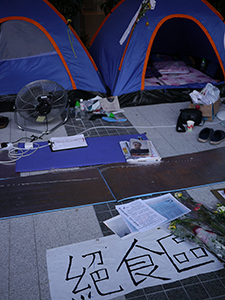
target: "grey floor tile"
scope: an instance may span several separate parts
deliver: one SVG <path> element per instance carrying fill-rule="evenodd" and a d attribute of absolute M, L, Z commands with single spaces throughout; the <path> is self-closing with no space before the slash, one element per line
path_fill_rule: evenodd
<path fill-rule="evenodd" d="M 38 214 L 34 216 L 35 220 L 35 228 L 36 240 L 38 252 L 57 247 L 70 244 L 75 243 L 94 238 L 97 238 L 102 235 L 94 210 L 92 206 L 87 207 L 72 209 L 64 210 L 48 213 Z"/>
<path fill-rule="evenodd" d="M 216 276 L 222 280 L 224 280 L 225 278 L 225 269 L 221 269 L 223 270 L 219 270 L 215 272 Z"/>
<path fill-rule="evenodd" d="M 147 300 L 168 300 L 168 296 L 167 298 L 166 293 L 162 292 L 158 292 L 160 293 L 156 293 L 151 295 L 147 295 Z"/>
<path fill-rule="evenodd" d="M 148 287 L 143 289 L 145 294 L 147 295 L 149 294 L 153 294 L 158 293 L 163 291 L 163 287 L 162 285 L 158 285 L 156 286 Z"/>
<path fill-rule="evenodd" d="M 187 190 L 189 195 L 198 202 L 203 204 L 210 209 L 214 209 L 216 208 L 216 204 L 218 201 L 211 191 L 211 190 L 216 189 L 223 189 L 225 186 L 225 182 L 221 182 L 221 183 L 202 186 L 199 188 L 192 188 Z"/>
<path fill-rule="evenodd" d="M 163 285 L 164 290 L 168 290 L 176 288 L 180 288 L 182 285 L 180 281 L 177 281 L 173 282 L 166 284 Z"/>
<path fill-rule="evenodd" d="M 49 249 L 71 244 L 76 243 L 83 241 L 101 237 L 102 233 L 98 222 L 92 206 L 87 207 L 64 210 L 48 213 L 38 214 L 34 216 L 35 229 L 37 253 L 38 266 L 38 270 L 40 283 L 40 287 L 41 299 L 46 300 L 49 294 L 48 279 L 47 269 L 46 254 L 47 249 Z"/>
<path fill-rule="evenodd" d="M 177 133 L 174 128 L 160 128 L 156 130 L 163 136 L 164 141 L 173 147 L 178 153 L 182 153 L 183 154 L 197 152 L 197 148 L 189 141 L 185 135 L 188 135 L 188 132 L 185 132 L 182 136 L 178 136 L 182 133 Z"/>
<path fill-rule="evenodd" d="M 174 289 L 166 291 L 166 294 L 169 300 L 189 300 L 189 298 L 187 294 L 183 288 L 177 288 L 175 289 Z"/>
<path fill-rule="evenodd" d="M 149 121 L 150 124 L 154 126 L 160 126 L 165 125 L 163 126 L 170 125 L 170 123 L 164 114 L 156 110 L 154 106 L 152 106 L 149 110 L 148 106 L 143 106 L 137 109 L 141 113 L 142 117 Z"/>
<path fill-rule="evenodd" d="M 31 216 L 26 216 L 28 217 L 14 218 L 10 219 L 10 255 L 9 278 L 10 279 L 9 286 L 9 299 L 39 299 L 40 296 L 39 291 L 39 282 L 37 268 L 37 256 L 35 240 L 34 228 L 33 219 Z"/>
<path fill-rule="evenodd" d="M 199 280 L 197 276 L 191 276 L 193 277 L 186 278 L 180 281 L 184 287 L 186 285 L 191 285 L 195 283 L 199 283 Z"/>
<path fill-rule="evenodd" d="M 225 293 L 225 288 L 224 286 L 220 281 L 216 280 L 212 280 L 207 282 L 202 283 L 204 287 L 210 296 L 211 297 L 213 297 L 211 298 L 221 296 L 223 295 L 224 297 Z"/>
<path fill-rule="evenodd" d="M 2 299 L 8 299 L 9 289 L 9 279 L 10 277 L 9 270 L 10 256 L 9 251 L 10 247 L 9 242 L 9 235 L 10 237 L 9 230 L 9 220 L 1 220 L 0 223 L 0 233 L 1 231 L 0 238 L 0 264 L 1 268 L 0 275 L 0 287 L 1 295 Z"/>
<path fill-rule="evenodd" d="M 10 285 L 9 300 L 14 299 L 22 300 L 27 299 L 33 300 L 38 299 L 40 299 L 39 283 L 38 279 L 34 281 L 34 276 L 29 269 L 27 272 L 17 273 L 16 276 L 11 276 L 10 279 Z M 48 299 L 49 298 L 45 299 L 48 300 Z"/>
<path fill-rule="evenodd" d="M 209 295 L 205 289 L 202 284 L 198 283 L 200 284 L 189 285 L 185 287 L 186 292 L 191 300 L 205 300 L 209 298 Z"/>

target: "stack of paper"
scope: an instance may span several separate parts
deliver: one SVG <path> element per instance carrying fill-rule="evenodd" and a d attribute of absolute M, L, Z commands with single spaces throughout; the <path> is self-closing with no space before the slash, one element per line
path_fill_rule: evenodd
<path fill-rule="evenodd" d="M 138 231 L 142 232 L 146 231 L 163 223 L 167 221 L 167 218 L 164 217 L 153 209 L 142 200 L 138 198 L 138 200 L 130 202 L 130 203 L 118 206 L 116 206 L 116 208 L 120 214 L 124 219 L 130 229 L 136 228 Z M 132 227 L 129 227 L 131 223 Z"/>
<path fill-rule="evenodd" d="M 135 232 L 143 232 L 161 225 L 165 223 L 169 222 L 181 216 L 190 212 L 190 209 L 189 209 L 181 203 L 169 193 L 162 196 L 151 198 L 144 200 L 138 199 L 128 203 L 116 206 L 116 208 L 119 213 L 119 215 L 104 222 L 110 229 L 121 237 L 121 238 Z"/>
<path fill-rule="evenodd" d="M 64 150 L 69 149 L 75 148 L 86 147 L 88 146 L 84 136 L 85 135 L 81 134 L 80 135 L 61 137 L 55 137 L 50 139 L 50 144 L 52 151 Z"/>

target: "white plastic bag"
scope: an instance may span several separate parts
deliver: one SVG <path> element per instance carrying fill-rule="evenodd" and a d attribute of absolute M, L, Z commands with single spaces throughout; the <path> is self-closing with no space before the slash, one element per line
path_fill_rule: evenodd
<path fill-rule="evenodd" d="M 205 87 L 199 92 L 195 90 L 191 93 L 189 94 L 194 104 L 201 104 L 208 105 L 212 104 L 218 100 L 220 95 L 220 90 L 216 87 L 211 84 L 212 83 L 207 83 Z"/>
<path fill-rule="evenodd" d="M 200 104 L 209 105 L 210 103 L 210 102 L 204 95 L 199 92 L 195 90 L 192 90 L 194 91 L 189 94 L 192 100 L 193 104 Z"/>
<path fill-rule="evenodd" d="M 202 89 L 201 94 L 205 96 L 210 102 L 210 104 L 211 104 L 217 101 L 220 95 L 220 90 L 216 87 L 211 84 L 212 83 L 207 83 L 207 85 Z"/>

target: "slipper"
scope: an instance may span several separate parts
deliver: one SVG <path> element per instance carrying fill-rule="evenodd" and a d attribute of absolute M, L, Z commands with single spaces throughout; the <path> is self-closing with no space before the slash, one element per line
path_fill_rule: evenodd
<path fill-rule="evenodd" d="M 7 127 L 7 126 L 9 122 L 9 121 L 8 117 L 0 116 L 0 129 L 2 129 L 6 127 Z"/>
<path fill-rule="evenodd" d="M 211 128 L 205 128 L 201 130 L 198 136 L 198 141 L 204 143 L 208 141 L 209 141 L 209 140 L 213 134 L 214 132 L 215 131 Z"/>
<path fill-rule="evenodd" d="M 210 141 L 209 143 L 213 145 L 215 145 L 219 144 L 225 140 L 225 132 L 221 130 L 218 130 L 214 131 L 214 132 L 212 136 L 211 135 Z"/>
<path fill-rule="evenodd" d="M 102 117 L 103 120 L 109 122 L 124 122 L 128 120 L 126 119 L 117 119 L 109 117 Z"/>

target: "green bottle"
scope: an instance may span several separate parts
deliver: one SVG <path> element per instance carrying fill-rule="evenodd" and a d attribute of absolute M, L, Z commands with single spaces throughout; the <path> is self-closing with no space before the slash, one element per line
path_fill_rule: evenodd
<path fill-rule="evenodd" d="M 75 119 L 77 120 L 81 119 L 80 106 L 80 105 L 79 101 L 76 101 L 75 106 Z"/>
<path fill-rule="evenodd" d="M 201 63 L 200 70 L 200 71 L 205 72 L 206 67 L 206 63 L 205 58 L 203 58 Z"/>

